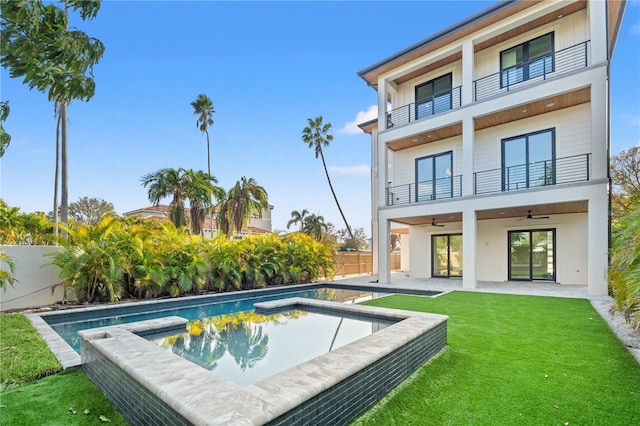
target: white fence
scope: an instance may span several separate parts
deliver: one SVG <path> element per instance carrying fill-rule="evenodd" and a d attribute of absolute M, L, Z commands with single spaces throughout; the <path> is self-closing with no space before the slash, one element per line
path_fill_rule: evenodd
<path fill-rule="evenodd" d="M 58 285 L 52 293 L 51 287 L 60 281 L 58 268 L 50 265 L 51 257 L 45 255 L 62 249 L 62 247 L 44 246 L 8 246 L 0 245 L 0 249 L 12 258 L 15 264 L 15 276 L 17 280 L 13 289 L 10 285 L 4 292 L 0 290 L 0 311 L 5 311 L 44 306 L 62 301 L 63 297 L 63 287 Z M 6 269 L 7 265 L 3 264 L 1 268 Z"/>

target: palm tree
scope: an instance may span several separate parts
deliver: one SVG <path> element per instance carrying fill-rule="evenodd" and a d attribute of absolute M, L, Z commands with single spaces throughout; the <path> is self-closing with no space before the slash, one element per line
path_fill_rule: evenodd
<path fill-rule="evenodd" d="M 218 214 L 221 230 L 226 229 L 225 235 L 230 235 L 235 228 L 236 233 L 240 233 L 251 217 L 252 213 L 262 218 L 262 211 L 268 208 L 267 194 L 265 189 L 261 186 L 252 178 L 247 178 L 243 176 L 225 195 L 224 200 L 218 206 Z"/>
<path fill-rule="evenodd" d="M 296 210 L 292 211 L 291 214 L 292 219 L 287 222 L 287 229 L 289 229 L 291 225 L 296 225 L 294 224 L 300 223 L 300 226 L 299 231 L 302 232 L 303 230 L 305 219 L 308 215 L 309 213 L 307 209 L 304 209 L 300 212 Z"/>
<path fill-rule="evenodd" d="M 204 235 L 204 230 L 205 212 L 212 209 L 212 197 L 219 198 L 223 189 L 213 184 L 217 183 L 217 179 L 207 173 L 200 171 L 186 170 L 183 177 L 185 189 L 185 198 L 189 199 L 190 209 L 191 227 L 193 234 Z"/>
<path fill-rule="evenodd" d="M 208 127 L 214 125 L 213 115 L 215 112 L 211 99 L 204 94 L 199 94 L 195 101 L 191 102 L 191 105 L 194 109 L 194 114 L 197 115 L 196 127 L 202 132 L 206 134 L 207 142 L 207 154 L 208 166 L 207 171 L 209 175 L 211 175 L 210 154 L 210 140 L 208 131 Z M 213 225 L 213 212 L 211 212 L 211 222 Z"/>
<path fill-rule="evenodd" d="M 303 232 L 308 235 L 313 237 L 317 241 L 321 241 L 324 232 L 328 231 L 328 225 L 325 221 L 324 217 L 320 215 L 312 214 L 305 218 L 303 226 Z"/>
<path fill-rule="evenodd" d="M 149 201 L 154 205 L 158 205 L 161 199 L 171 196 L 172 200 L 170 204 L 170 219 L 176 227 L 180 227 L 185 226 L 184 207 L 186 184 L 184 176 L 185 169 L 164 168 L 152 173 L 144 175 L 141 180 L 143 187 L 148 188 L 148 194 Z"/>
<path fill-rule="evenodd" d="M 328 172 L 322 148 L 324 146 L 329 146 L 329 142 L 333 140 L 333 136 L 330 134 L 331 128 L 331 124 L 329 123 L 323 124 L 322 119 L 323 120 L 322 116 L 319 116 L 314 119 L 308 118 L 308 127 L 305 127 L 302 132 L 302 139 L 309 147 L 314 149 L 316 158 L 321 157 L 325 173 L 333 196 L 340 213 L 352 240 L 355 240 L 354 236 L 342 210 L 332 185 Z"/>

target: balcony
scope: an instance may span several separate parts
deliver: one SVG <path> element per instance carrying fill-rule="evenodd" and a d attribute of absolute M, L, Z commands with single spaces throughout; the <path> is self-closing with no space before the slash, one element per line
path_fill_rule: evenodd
<path fill-rule="evenodd" d="M 461 106 L 461 85 L 448 91 L 426 98 L 417 101 L 407 105 L 394 109 L 388 113 L 387 129 L 405 125 L 418 120 L 429 117 L 457 108 Z"/>
<path fill-rule="evenodd" d="M 473 81 L 474 101 L 478 101 L 519 88 L 540 83 L 551 77 L 567 73 L 588 66 L 588 52 L 589 40 L 567 48 L 535 59 L 529 62 L 524 62 L 505 69 L 500 72 Z"/>
<path fill-rule="evenodd" d="M 474 173 L 474 194 L 482 194 L 504 192 L 538 187 L 551 186 L 590 180 L 590 160 L 591 154 L 584 154 L 551 160 L 518 165 Z"/>
<path fill-rule="evenodd" d="M 387 190 L 387 206 L 399 205 L 432 201 L 453 198 L 462 196 L 462 176 L 458 175 L 439 179 L 388 187 Z"/>

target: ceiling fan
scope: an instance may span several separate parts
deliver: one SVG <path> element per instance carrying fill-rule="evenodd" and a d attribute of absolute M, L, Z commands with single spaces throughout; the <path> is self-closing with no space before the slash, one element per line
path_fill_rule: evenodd
<path fill-rule="evenodd" d="M 528 210 L 528 213 L 526 217 L 520 220 L 529 219 L 549 219 L 549 216 L 533 216 L 532 214 L 532 210 Z"/>
<path fill-rule="evenodd" d="M 440 224 L 436 223 L 436 219 L 434 217 L 432 220 L 431 226 L 438 227 L 442 227 L 446 226 L 444 224 Z"/>

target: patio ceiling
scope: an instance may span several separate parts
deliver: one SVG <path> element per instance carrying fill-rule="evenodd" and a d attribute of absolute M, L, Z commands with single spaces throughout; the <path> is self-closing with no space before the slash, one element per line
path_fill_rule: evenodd
<path fill-rule="evenodd" d="M 549 204 L 535 204 L 477 211 L 476 215 L 478 220 L 484 220 L 514 218 L 525 218 L 530 210 L 533 216 L 551 216 L 560 214 L 579 213 L 583 213 L 588 211 L 588 201 L 583 201 Z M 406 225 L 430 225 L 434 219 L 436 223 L 441 224 L 462 221 L 462 212 L 451 212 L 451 213 L 394 218 L 393 222 Z M 392 232 L 400 232 L 401 226 L 392 226 Z"/>

